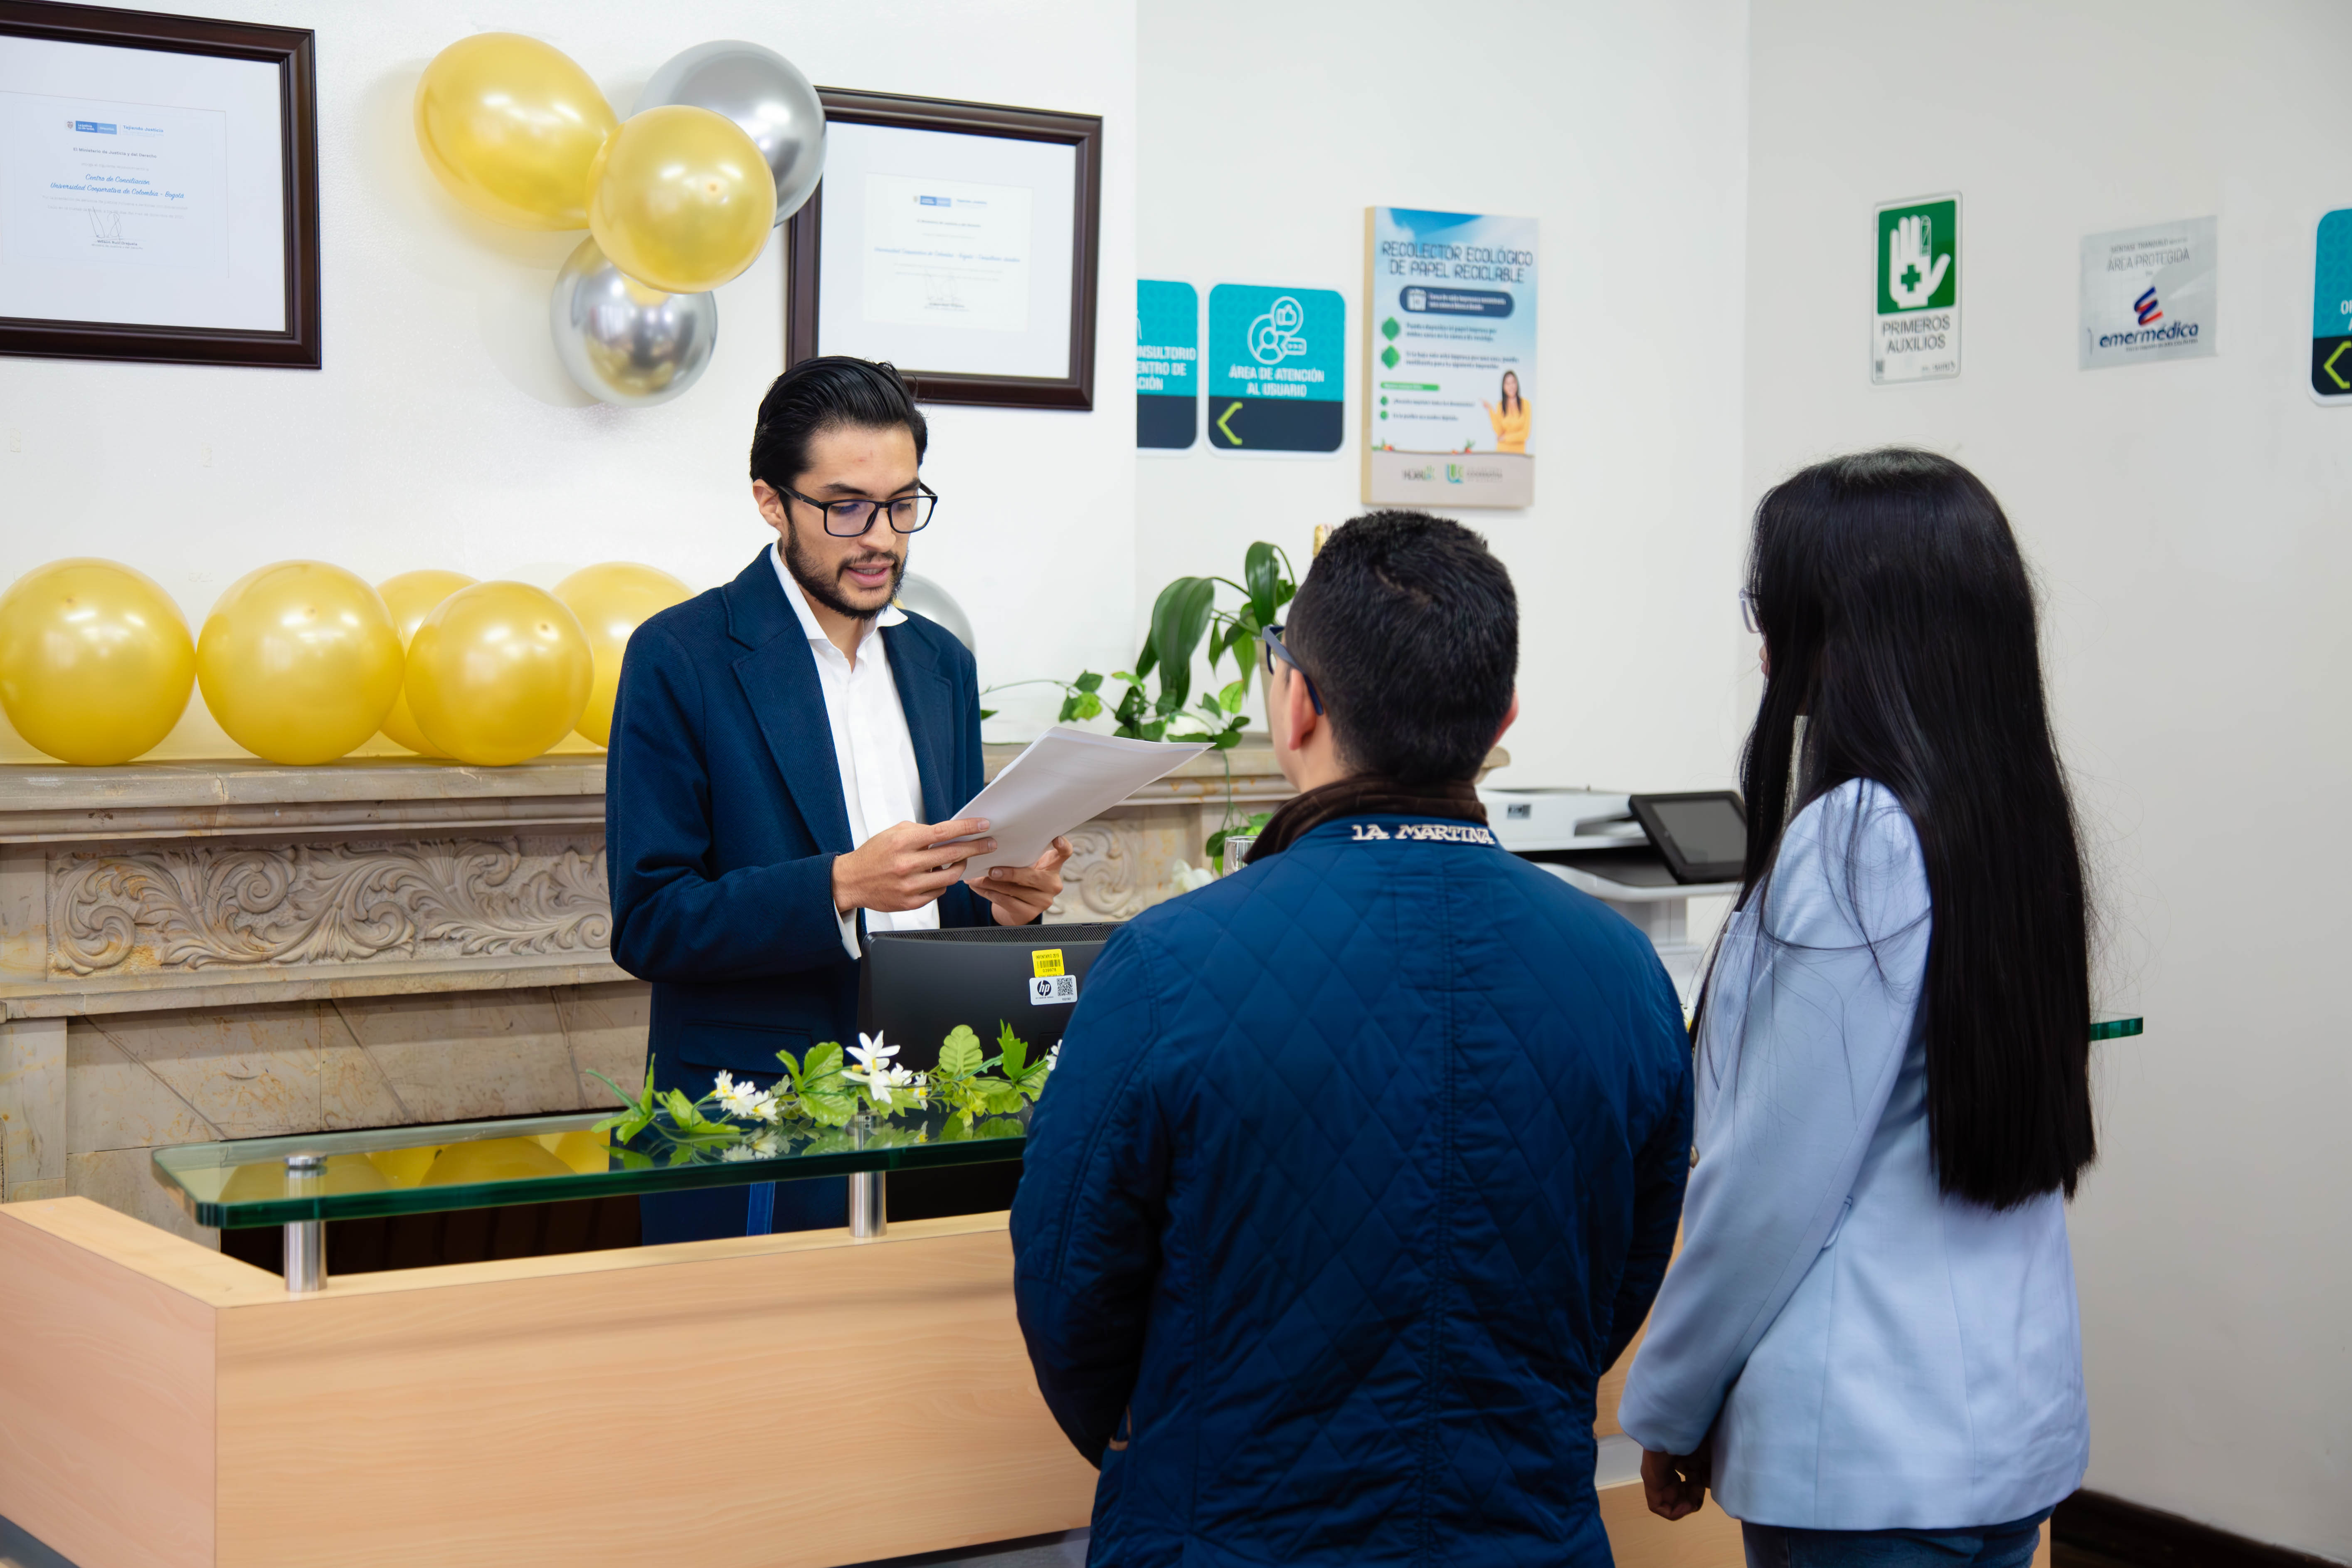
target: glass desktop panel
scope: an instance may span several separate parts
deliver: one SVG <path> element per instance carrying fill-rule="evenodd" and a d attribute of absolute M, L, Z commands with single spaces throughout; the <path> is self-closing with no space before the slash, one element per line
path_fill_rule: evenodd
<path fill-rule="evenodd" d="M 904 1115 L 861 1132 L 849 1127 L 759 1130 L 725 1142 L 677 1133 L 664 1119 L 624 1144 L 595 1126 L 608 1116 L 588 1112 L 505 1121 L 186 1144 L 155 1151 L 153 1172 L 200 1226 L 237 1228 L 761 1184 L 870 1172 L 927 1169 L 1018 1160 L 1025 1142 L 1027 1112 L 982 1119 L 968 1127 L 946 1112 Z M 299 1153 L 323 1156 L 324 1172 L 299 1182 L 288 1172 L 286 1158 Z"/>

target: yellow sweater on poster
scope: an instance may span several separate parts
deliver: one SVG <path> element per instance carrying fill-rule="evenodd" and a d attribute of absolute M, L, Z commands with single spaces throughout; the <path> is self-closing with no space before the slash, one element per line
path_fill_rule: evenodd
<path fill-rule="evenodd" d="M 1524 455 L 1531 424 L 1531 407 L 1525 398 L 1512 399 L 1507 412 L 1491 404 L 1485 405 L 1496 439 L 1497 451 Z"/>

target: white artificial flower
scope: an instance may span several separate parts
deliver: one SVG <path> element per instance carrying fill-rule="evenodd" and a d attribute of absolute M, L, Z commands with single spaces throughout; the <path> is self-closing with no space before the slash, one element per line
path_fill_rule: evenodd
<path fill-rule="evenodd" d="M 778 1132 L 771 1131 L 762 1134 L 747 1145 L 754 1156 L 761 1158 L 773 1158 L 781 1152 L 781 1136 Z"/>
<path fill-rule="evenodd" d="M 751 1145 L 741 1143 L 727 1146 L 721 1152 L 721 1160 L 727 1162 L 740 1162 L 751 1160 L 759 1156 Z"/>
<path fill-rule="evenodd" d="M 1204 888 L 1216 879 L 1214 872 L 1207 868 L 1194 868 L 1182 860 L 1177 860 L 1171 866 L 1171 883 L 1175 891 L 1180 894 Z"/>
<path fill-rule="evenodd" d="M 717 1077 L 715 1089 L 721 1109 L 730 1117 L 773 1121 L 773 1115 L 769 1113 L 773 1102 L 772 1093 L 749 1082 L 737 1082 L 723 1069 Z"/>
<path fill-rule="evenodd" d="M 866 1085 L 877 1105 L 886 1106 L 890 1104 L 890 1088 L 911 1081 L 911 1075 L 905 1068 L 894 1067 L 888 1059 L 898 1055 L 898 1047 L 886 1045 L 880 1033 L 871 1036 L 860 1035 L 860 1044 L 848 1049 L 856 1065 L 844 1071 L 843 1076 L 852 1081 Z"/>
<path fill-rule="evenodd" d="M 1050 1050 L 1046 1061 L 1046 1065 L 1049 1074 L 1058 1067 L 1058 1060 L 1061 1049 L 1061 1045 L 1058 1040 Z"/>

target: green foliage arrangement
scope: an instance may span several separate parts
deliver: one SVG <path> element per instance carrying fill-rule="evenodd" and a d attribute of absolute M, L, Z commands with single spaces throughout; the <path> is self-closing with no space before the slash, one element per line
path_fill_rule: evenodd
<path fill-rule="evenodd" d="M 680 1090 L 656 1090 L 650 1059 L 643 1089 L 634 1093 L 592 1071 L 622 1101 L 620 1110 L 593 1127 L 615 1133 L 615 1154 L 625 1166 L 651 1164 L 651 1152 L 626 1147 L 651 1130 L 673 1165 L 713 1155 L 724 1160 L 759 1159 L 854 1147 L 846 1127 L 862 1115 L 886 1123 L 906 1117 L 919 1125 L 883 1127 L 863 1144 L 1017 1135 L 1024 1130 L 1015 1116 L 1041 1096 L 1058 1058 L 1058 1048 L 1037 1058 L 1007 1023 L 1001 1023 L 993 1057 L 969 1026 L 959 1026 L 944 1039 L 937 1068 L 919 1074 L 892 1063 L 898 1048 L 867 1035 L 846 1052 L 835 1041 L 814 1045 L 802 1058 L 780 1050 L 781 1077 L 773 1088 L 762 1089 L 720 1071 L 711 1092 L 692 1100 Z"/>

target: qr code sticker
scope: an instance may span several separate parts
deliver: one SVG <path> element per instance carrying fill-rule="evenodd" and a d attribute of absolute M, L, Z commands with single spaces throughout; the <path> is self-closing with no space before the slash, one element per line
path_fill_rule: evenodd
<path fill-rule="evenodd" d="M 1075 1003 L 1077 998 L 1077 977 L 1070 974 L 1034 977 L 1029 984 L 1029 996 L 1033 1005 L 1041 1005 Z"/>

